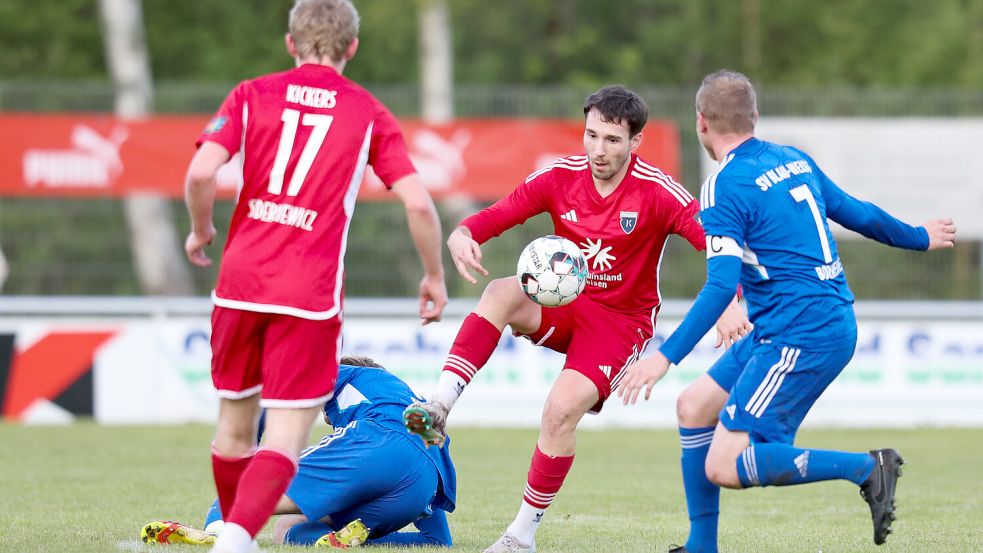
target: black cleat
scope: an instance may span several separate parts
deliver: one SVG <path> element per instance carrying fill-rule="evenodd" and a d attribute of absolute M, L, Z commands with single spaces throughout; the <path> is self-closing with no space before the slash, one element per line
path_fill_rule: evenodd
<path fill-rule="evenodd" d="M 874 532 L 874 542 L 878 545 L 884 544 L 888 535 L 892 533 L 891 524 L 896 519 L 894 498 L 897 481 L 901 474 L 901 466 L 905 462 L 895 449 L 871 450 L 870 455 L 875 459 L 875 466 L 871 474 L 860 488 L 860 494 L 870 507 Z"/>
<path fill-rule="evenodd" d="M 680 546 L 672 545 L 668 551 L 668 553 L 689 553 L 685 546 Z"/>

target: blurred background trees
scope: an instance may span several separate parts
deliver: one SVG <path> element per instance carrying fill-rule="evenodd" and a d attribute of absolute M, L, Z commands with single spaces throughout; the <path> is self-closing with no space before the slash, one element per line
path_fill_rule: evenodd
<path fill-rule="evenodd" d="M 723 66 L 743 71 L 763 85 L 805 86 L 976 87 L 983 84 L 983 0 L 839 0 L 830 3 L 807 0 L 509 0 L 449 0 L 455 59 L 455 82 L 471 84 L 580 84 L 587 87 L 614 81 L 632 85 L 651 84 L 694 87 L 702 74 Z M 281 41 L 291 0 L 144 0 L 144 9 L 154 77 L 159 80 L 234 81 L 289 66 Z M 107 76 L 95 0 L 4 0 L 0 6 L 0 79 L 101 79 Z M 355 80 L 367 83 L 415 83 L 418 79 L 417 0 L 354 0 L 363 18 L 360 60 L 348 70 Z"/>

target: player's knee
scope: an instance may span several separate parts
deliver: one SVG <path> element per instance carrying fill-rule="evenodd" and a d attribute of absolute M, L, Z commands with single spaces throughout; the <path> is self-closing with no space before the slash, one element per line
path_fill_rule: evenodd
<path fill-rule="evenodd" d="M 479 301 L 483 304 L 496 306 L 510 311 L 515 309 L 518 304 L 525 297 L 513 277 L 494 279 L 488 283 Z"/>
<path fill-rule="evenodd" d="M 712 483 L 720 487 L 737 489 L 742 487 L 736 471 L 735 461 L 729 462 L 725 459 L 718 456 L 708 455 L 705 465 L 706 476 Z"/>
<path fill-rule="evenodd" d="M 677 397 L 676 407 L 677 419 L 681 427 L 692 428 L 714 425 L 716 421 L 716 413 L 708 409 L 706 404 L 695 390 L 688 388 Z"/>
<path fill-rule="evenodd" d="M 687 389 L 677 397 L 676 408 L 677 420 L 680 426 L 689 428 L 693 427 L 693 421 L 695 414 L 696 408 L 689 395 Z"/>
<path fill-rule="evenodd" d="M 562 402 L 548 400 L 543 413 L 541 424 L 541 431 L 545 436 L 550 437 L 566 434 L 574 432 L 583 413 L 577 413 L 568 405 Z"/>

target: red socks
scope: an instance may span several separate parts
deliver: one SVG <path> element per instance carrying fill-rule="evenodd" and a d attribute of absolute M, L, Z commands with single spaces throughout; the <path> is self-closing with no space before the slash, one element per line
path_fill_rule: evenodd
<path fill-rule="evenodd" d="M 289 452 L 281 449 L 261 447 L 242 474 L 234 502 L 224 520 L 237 524 L 246 530 L 254 538 L 274 513 L 277 504 L 289 485 L 297 470 L 298 459 Z"/>
<path fill-rule="evenodd" d="M 537 445 L 531 462 L 524 494 L 524 501 L 534 507 L 545 510 L 552 503 L 573 463 L 574 456 L 563 456 L 551 457 L 542 452 Z"/>
<path fill-rule="evenodd" d="M 229 513 L 235 500 L 237 487 L 242 474 L 256 453 L 255 448 L 241 457 L 225 457 L 218 454 L 213 442 L 211 447 L 213 471 L 220 507 L 223 517 Z"/>
<path fill-rule="evenodd" d="M 501 330 L 482 317 L 474 313 L 470 313 L 464 320 L 454 341 L 444 366 L 443 370 L 453 372 L 462 378 L 465 384 L 469 383 L 479 369 L 485 365 L 497 346 L 502 334 Z"/>

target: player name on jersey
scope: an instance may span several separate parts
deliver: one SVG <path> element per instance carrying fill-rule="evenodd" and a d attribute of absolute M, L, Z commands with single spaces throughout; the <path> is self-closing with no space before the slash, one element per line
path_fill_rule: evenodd
<path fill-rule="evenodd" d="M 793 175 L 798 175 L 804 173 L 811 173 L 812 170 L 808 162 L 801 160 L 795 160 L 768 170 L 755 179 L 755 182 L 762 191 L 767 191 L 770 187 L 783 181 Z"/>
<path fill-rule="evenodd" d="M 288 84 L 285 99 L 288 102 L 315 108 L 334 108 L 336 104 L 336 97 L 337 91 L 292 84 Z"/>
<path fill-rule="evenodd" d="M 252 199 L 248 201 L 249 209 L 248 218 L 270 223 L 271 222 L 299 228 L 308 231 L 313 231 L 312 225 L 318 215 L 316 211 L 288 204 L 283 204 L 257 199 Z"/>

